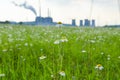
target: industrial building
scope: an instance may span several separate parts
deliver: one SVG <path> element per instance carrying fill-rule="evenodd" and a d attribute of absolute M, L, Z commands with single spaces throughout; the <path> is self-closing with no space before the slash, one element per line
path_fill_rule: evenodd
<path fill-rule="evenodd" d="M 41 14 L 41 5 L 39 1 L 39 12 L 37 16 L 37 10 L 36 12 L 35 8 L 30 5 L 27 5 L 27 2 L 25 2 L 22 4 L 18 4 L 14 2 L 13 3 L 14 5 L 19 7 L 23 7 L 23 8 L 31 10 L 35 15 L 36 16 L 34 21 L 26 22 L 18 22 L 20 23 L 14 22 L 9 22 L 12 24 L 19 24 L 32 25 L 40 25 L 44 26 L 48 25 L 53 26 L 57 25 L 57 22 L 53 22 L 53 19 L 50 15 L 49 7 L 48 10 L 48 16 L 46 17 L 42 17 Z M 84 21 L 82 20 L 80 20 L 79 26 L 83 26 L 81 27 L 86 26 L 86 27 L 89 26 L 95 27 L 95 20 L 94 19 L 92 20 L 84 19 Z M 71 24 L 68 24 L 62 23 L 63 26 L 78 26 L 76 24 L 76 20 L 74 19 L 73 18 Z"/>
<path fill-rule="evenodd" d="M 83 21 L 84 20 L 80 20 L 80 25 L 78 25 L 84 27 L 82 26 L 90 27 L 88 26 L 95 27 L 96 23 L 95 25 L 95 20 L 94 19 L 90 20 L 86 19 Z"/>

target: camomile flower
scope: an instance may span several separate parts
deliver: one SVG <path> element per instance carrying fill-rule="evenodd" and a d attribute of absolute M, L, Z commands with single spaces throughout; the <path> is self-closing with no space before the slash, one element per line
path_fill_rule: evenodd
<path fill-rule="evenodd" d="M 107 60 L 110 60 L 110 55 L 108 55 Z"/>
<path fill-rule="evenodd" d="M 44 56 L 39 57 L 40 60 L 42 60 L 46 58 L 47 58 L 47 57 L 43 55 Z"/>
<path fill-rule="evenodd" d="M 102 55 L 105 53 L 101 52 L 101 56 Z"/>
<path fill-rule="evenodd" d="M 110 57 L 110 55 L 107 56 Z"/>
<path fill-rule="evenodd" d="M 120 56 L 117 57 L 120 59 Z"/>
<path fill-rule="evenodd" d="M 90 40 L 91 43 L 95 43 L 97 41 L 94 40 Z"/>
<path fill-rule="evenodd" d="M 0 74 L 0 77 L 4 77 L 6 75 L 4 74 Z"/>
<path fill-rule="evenodd" d="M 52 78 L 54 78 L 54 75 L 51 75 Z"/>
<path fill-rule="evenodd" d="M 9 51 L 6 49 L 1 50 L 4 52 L 5 52 Z"/>
<path fill-rule="evenodd" d="M 65 37 L 61 37 L 63 38 L 59 41 L 64 42 L 68 42 L 68 39 Z"/>
<path fill-rule="evenodd" d="M 86 50 L 82 50 L 82 53 L 86 53 Z"/>
<path fill-rule="evenodd" d="M 62 22 L 58 22 L 57 25 L 57 27 L 61 27 L 62 26 Z"/>
<path fill-rule="evenodd" d="M 24 46 L 28 46 L 28 43 L 25 43 Z"/>
<path fill-rule="evenodd" d="M 53 43 L 55 44 L 59 44 L 60 42 L 60 40 L 57 40 Z"/>
<path fill-rule="evenodd" d="M 110 57 L 108 57 L 107 60 L 110 60 Z"/>
<path fill-rule="evenodd" d="M 62 22 L 58 22 L 58 24 L 62 24 Z"/>
<path fill-rule="evenodd" d="M 64 71 L 60 71 L 59 73 L 61 76 L 65 76 L 66 75 Z"/>
<path fill-rule="evenodd" d="M 97 64 L 95 67 L 95 69 L 102 70 L 105 68 L 100 64 Z"/>

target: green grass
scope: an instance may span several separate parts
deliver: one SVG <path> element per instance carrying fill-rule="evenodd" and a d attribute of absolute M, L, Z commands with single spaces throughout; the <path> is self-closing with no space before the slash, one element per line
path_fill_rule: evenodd
<path fill-rule="evenodd" d="M 0 25 L 0 80 L 120 80 L 120 28 L 85 28 L 67 27 L 63 27 L 59 28 L 55 27 L 42 27 L 32 26 L 10 25 Z M 103 67 L 103 69 L 101 70 L 95 68 L 98 64 L 102 65 L 98 67 Z M 55 41 L 59 42 L 58 44 L 56 43 L 55 45 Z M 60 72 L 64 73 L 62 74 L 64 75 L 60 75 Z M 43 59 L 40 58 L 43 57 Z"/>

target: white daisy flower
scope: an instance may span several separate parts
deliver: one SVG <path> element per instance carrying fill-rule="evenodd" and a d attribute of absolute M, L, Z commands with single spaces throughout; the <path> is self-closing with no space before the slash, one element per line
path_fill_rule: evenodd
<path fill-rule="evenodd" d="M 28 43 L 23 44 L 26 46 L 28 46 Z"/>
<path fill-rule="evenodd" d="M 100 64 L 99 64 L 95 66 L 95 69 L 102 70 L 105 68 Z"/>
<path fill-rule="evenodd" d="M 66 75 L 64 71 L 60 71 L 59 73 L 61 76 L 65 76 Z"/>
<path fill-rule="evenodd" d="M 68 42 L 68 39 L 65 37 L 61 37 L 63 38 L 59 41 L 64 42 Z"/>
<path fill-rule="evenodd" d="M 41 60 L 42 60 L 48 57 L 44 56 L 42 56 L 38 58 Z"/>
<path fill-rule="evenodd" d="M 55 44 L 59 44 L 60 42 L 61 41 L 57 40 L 53 43 Z"/>
<path fill-rule="evenodd" d="M 102 55 L 105 53 L 101 52 L 101 56 Z"/>
<path fill-rule="evenodd" d="M 82 50 L 82 53 L 86 53 L 86 50 Z"/>
<path fill-rule="evenodd" d="M 110 55 L 107 56 L 110 57 Z"/>
<path fill-rule="evenodd" d="M 108 57 L 107 60 L 110 60 L 110 57 Z"/>
<path fill-rule="evenodd" d="M 52 79 L 54 76 L 55 75 L 51 75 Z"/>
<path fill-rule="evenodd" d="M 5 52 L 9 51 L 6 49 L 1 50 L 4 52 Z"/>
<path fill-rule="evenodd" d="M 97 41 L 94 40 L 90 40 L 91 43 L 95 43 Z"/>
<path fill-rule="evenodd" d="M 4 74 L 0 74 L 0 77 L 4 77 L 6 75 Z"/>
<path fill-rule="evenodd" d="M 59 41 L 64 42 L 68 42 L 68 39 L 62 39 Z"/>
<path fill-rule="evenodd" d="M 120 59 L 120 56 L 117 57 Z"/>

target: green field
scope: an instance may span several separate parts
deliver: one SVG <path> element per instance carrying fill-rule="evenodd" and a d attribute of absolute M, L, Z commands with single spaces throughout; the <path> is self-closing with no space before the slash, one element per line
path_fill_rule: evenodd
<path fill-rule="evenodd" d="M 54 27 L 27 26 L 17 25 L 0 25 L 0 80 L 120 80 L 120 28 L 88 28 L 68 27 L 60 27 L 62 28 Z"/>

